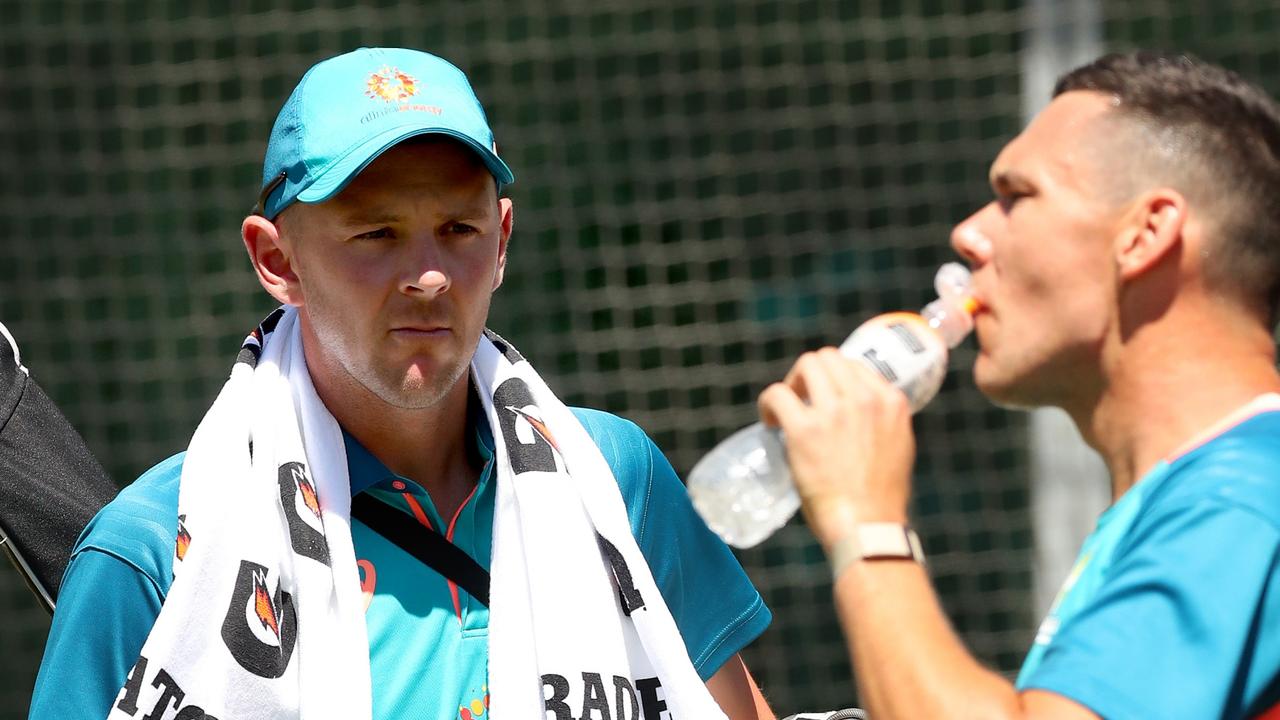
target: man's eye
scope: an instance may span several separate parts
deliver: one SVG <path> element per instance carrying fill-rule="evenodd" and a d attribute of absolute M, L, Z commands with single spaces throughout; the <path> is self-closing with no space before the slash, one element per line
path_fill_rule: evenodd
<path fill-rule="evenodd" d="M 354 239 L 367 240 L 377 240 L 390 238 L 392 235 L 390 228 L 384 228 L 386 227 L 356 235 Z"/>
<path fill-rule="evenodd" d="M 464 223 L 455 223 L 450 226 L 450 233 L 457 235 L 462 235 L 473 234 L 479 232 L 475 227 Z"/>
<path fill-rule="evenodd" d="M 1026 193 L 1014 192 L 1002 194 L 997 198 L 997 201 L 1004 212 L 1010 212 L 1016 203 L 1029 195 Z"/>

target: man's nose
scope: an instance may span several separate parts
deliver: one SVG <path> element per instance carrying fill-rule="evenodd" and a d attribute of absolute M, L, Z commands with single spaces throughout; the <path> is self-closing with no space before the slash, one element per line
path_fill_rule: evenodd
<path fill-rule="evenodd" d="M 981 219 L 990 205 L 976 212 L 953 228 L 950 239 L 952 248 L 965 260 L 972 266 L 977 266 L 990 261 L 992 250 L 992 243 L 989 237 L 982 229 Z"/>
<path fill-rule="evenodd" d="M 432 238 L 423 240 L 415 244 L 415 250 L 412 254 L 408 269 L 401 287 L 402 292 L 409 295 L 432 297 L 442 294 L 448 289 L 451 281 L 436 240 Z"/>

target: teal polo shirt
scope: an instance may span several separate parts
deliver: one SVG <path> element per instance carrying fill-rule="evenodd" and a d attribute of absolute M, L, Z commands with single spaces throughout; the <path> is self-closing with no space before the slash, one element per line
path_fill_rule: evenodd
<path fill-rule="evenodd" d="M 488 608 L 430 568 L 356 519 L 352 521 L 352 537 L 366 603 L 366 622 L 369 640 L 375 718 L 425 717 L 487 719 Z M 495 492 L 492 439 L 487 424 L 479 423 L 475 445 L 484 463 L 477 486 L 452 518 L 442 518 L 423 486 L 390 470 L 349 435 L 344 433 L 353 496 L 364 491 L 414 517 L 418 522 L 436 530 L 488 570 L 491 553 Z"/>
<path fill-rule="evenodd" d="M 1101 516 L 1063 590 L 1040 629 L 1016 682 L 1019 690 L 1042 689 L 1068 697 L 1108 720 L 1244 719 L 1280 707 L 1280 412 L 1265 412 L 1246 419 L 1182 455 L 1159 463 Z"/>
<path fill-rule="evenodd" d="M 156 619 L 171 581 L 182 453 L 149 470 L 95 517 L 79 539 L 65 576 L 29 715 L 35 720 L 106 716 Z M 357 520 L 352 522 L 352 536 L 367 606 L 374 719 L 445 718 L 487 720 L 488 609 Z M 575 408 L 573 412 L 599 447 L 618 481 L 634 535 L 681 633 L 694 666 L 704 680 L 763 631 L 772 617 L 733 555 L 694 513 L 682 483 L 652 441 L 635 424 L 607 413 Z M 435 528 L 487 569 L 490 559 L 494 505 L 493 438 L 482 416 L 474 421 L 475 440 L 484 466 L 476 488 L 454 517 L 442 518 L 421 485 L 393 473 L 348 435 L 345 440 L 353 494 L 366 492 Z"/>

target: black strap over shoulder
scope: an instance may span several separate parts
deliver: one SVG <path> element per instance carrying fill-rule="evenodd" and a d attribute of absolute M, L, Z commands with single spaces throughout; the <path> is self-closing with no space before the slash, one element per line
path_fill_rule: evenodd
<path fill-rule="evenodd" d="M 351 515 L 379 534 L 456 584 L 485 606 L 489 606 L 490 574 L 472 558 L 436 531 L 421 524 L 404 513 L 364 493 L 352 497 Z"/>
<path fill-rule="evenodd" d="M 455 583 L 485 606 L 489 607 L 490 574 L 472 558 L 435 530 L 420 523 L 404 513 L 366 493 L 361 493 L 352 498 L 351 516 L 367 526 L 449 580 Z M 631 573 L 620 551 L 602 535 L 596 533 L 597 543 L 609 570 L 623 611 L 629 617 L 634 611 L 645 608 L 645 601 L 634 585 Z"/>

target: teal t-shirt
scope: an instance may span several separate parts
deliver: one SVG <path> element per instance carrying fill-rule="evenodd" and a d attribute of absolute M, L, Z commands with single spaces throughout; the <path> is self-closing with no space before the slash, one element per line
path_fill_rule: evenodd
<path fill-rule="evenodd" d="M 171 583 L 182 454 L 158 464 L 100 512 L 82 534 L 67 570 L 31 705 L 32 720 L 106 717 L 149 632 Z M 367 607 L 374 717 L 487 720 L 488 610 L 483 604 L 356 520 L 351 531 Z M 599 411 L 573 409 L 576 416 L 596 442 L 617 479 L 637 542 L 684 638 L 692 662 L 704 680 L 765 629 L 772 617 L 734 557 L 693 511 L 682 483 L 650 439 L 633 423 Z M 492 473 L 492 436 L 482 419 L 475 429 L 484 467 L 476 489 L 453 518 L 441 518 L 423 487 L 392 472 L 347 435 L 346 446 L 353 493 L 368 492 L 436 529 L 487 569 L 490 558 L 495 491 Z"/>
<path fill-rule="evenodd" d="M 1108 720 L 1250 718 L 1275 706 L 1280 694 L 1280 412 L 1267 412 L 1251 417 L 1183 455 L 1155 467 L 1102 516 L 1041 628 L 1018 676 L 1018 689 L 1044 689 L 1071 698 Z"/>

